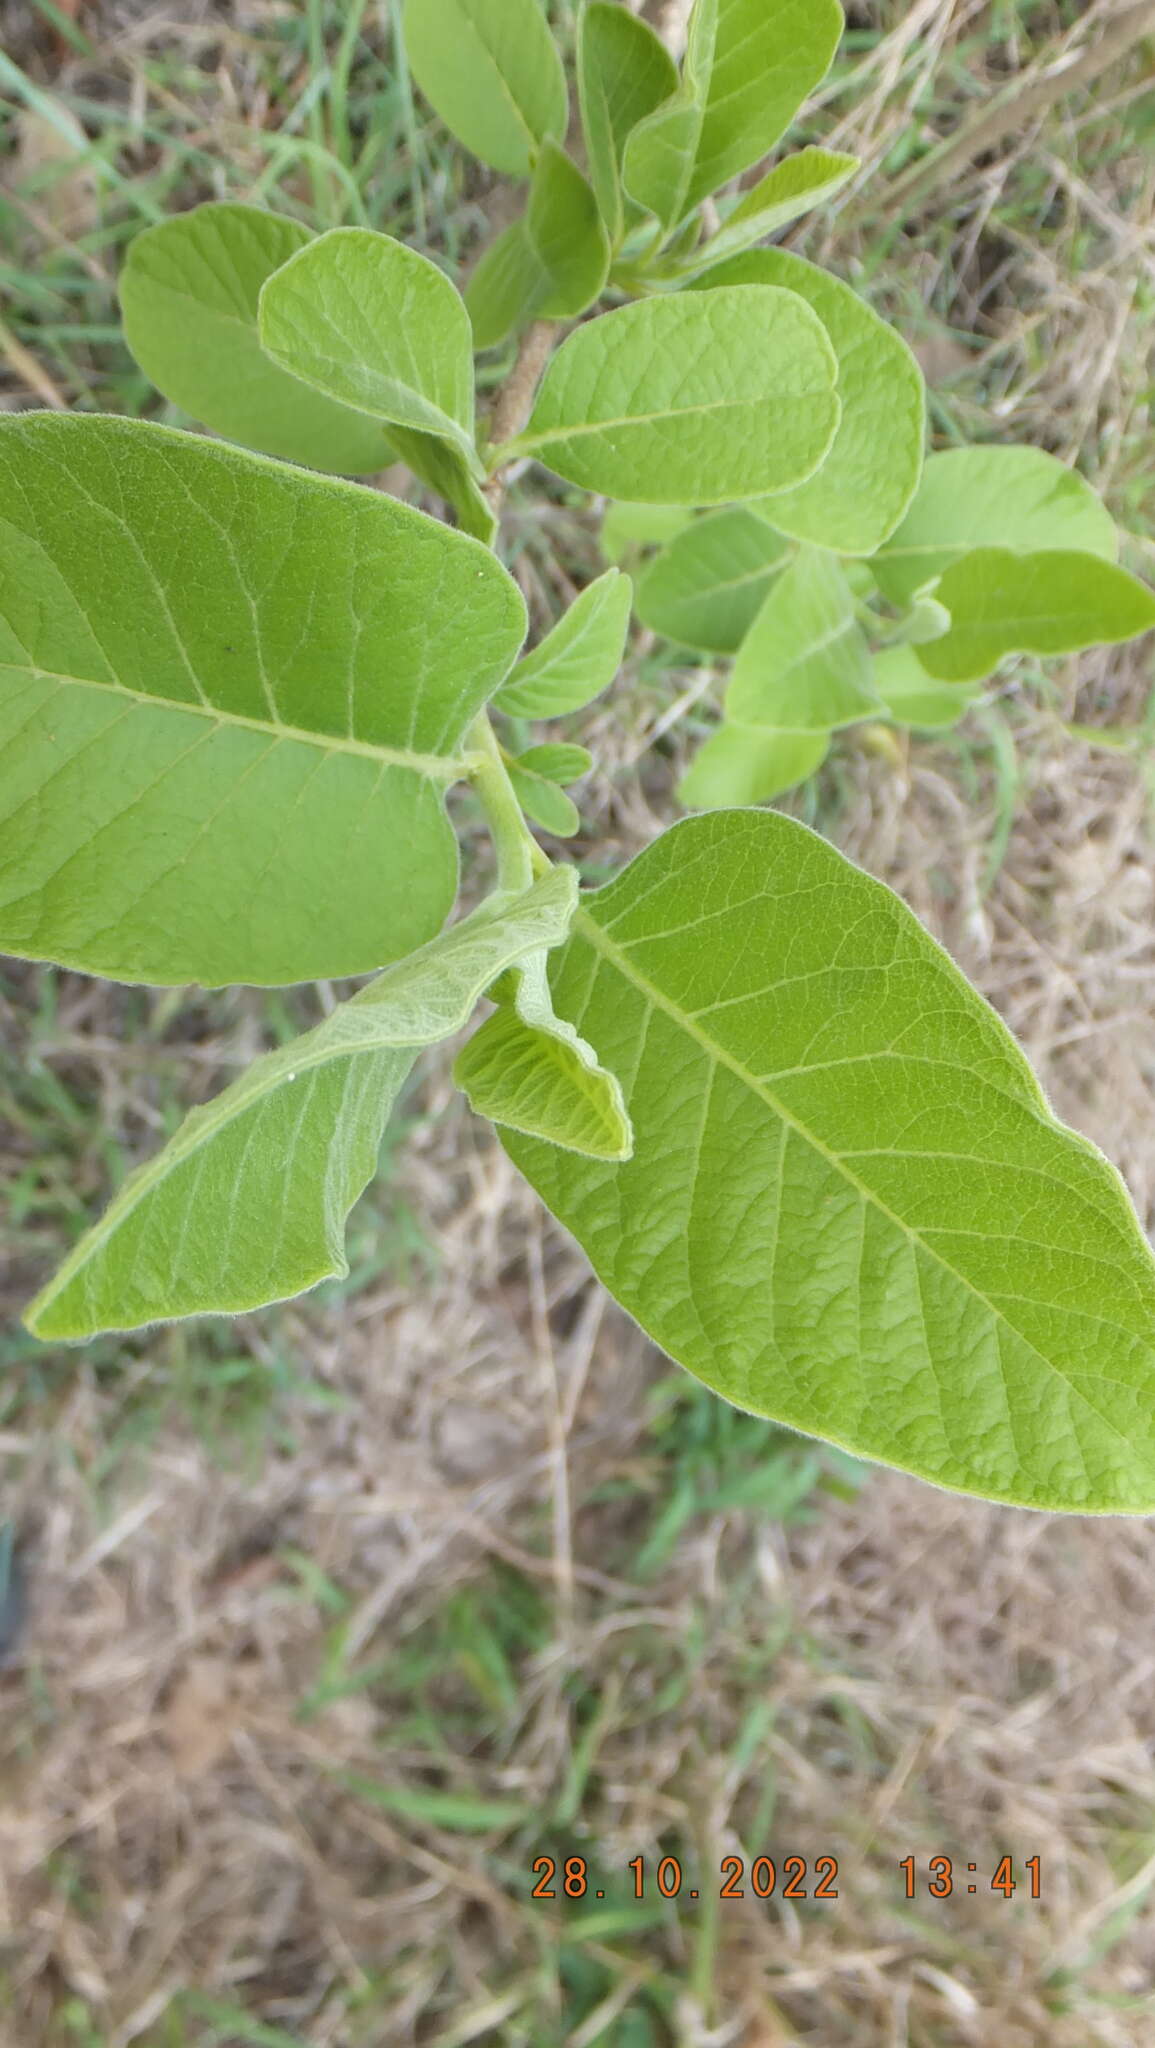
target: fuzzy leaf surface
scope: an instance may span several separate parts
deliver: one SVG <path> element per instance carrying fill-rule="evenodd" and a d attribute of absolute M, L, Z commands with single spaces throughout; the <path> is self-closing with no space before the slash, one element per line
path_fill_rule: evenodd
<path fill-rule="evenodd" d="M 526 432 L 506 452 L 531 454 L 568 481 L 626 501 L 709 506 L 801 482 L 818 468 L 833 441 L 840 416 L 836 358 L 821 320 L 795 293 L 757 284 L 642 300 L 586 322 L 567 337 L 549 364 Z"/>
<path fill-rule="evenodd" d="M 954 561 L 972 549 L 993 546 L 1030 552 L 1051 549 L 1087 552 L 1114 562 L 1119 540 L 1112 519 L 1093 489 L 1079 474 L 1048 453 L 1031 448 L 994 446 L 950 450 L 928 456 L 917 492 L 904 519 L 870 564 L 880 588 L 896 605 L 907 605 L 919 589 L 945 573 Z"/>
<path fill-rule="evenodd" d="M 587 586 L 547 635 L 518 663 L 495 697 L 496 708 L 516 717 L 551 718 L 582 708 L 612 683 L 621 664 L 629 626 L 632 597 L 631 579 L 613 567 Z"/>
<path fill-rule="evenodd" d="M 514 761 L 506 765 L 511 785 L 525 814 L 544 829 L 557 837 L 566 838 L 574 836 L 581 828 L 580 814 L 572 799 L 552 779 L 538 774 Z"/>
<path fill-rule="evenodd" d="M 593 765 L 593 757 L 589 750 L 579 745 L 566 743 L 543 743 L 529 748 L 517 757 L 518 766 L 562 786 L 573 783 L 583 778 Z"/>
<path fill-rule="evenodd" d="M 953 1490 L 1045 1510 L 1150 1513 L 1155 1505 L 1155 1264 L 1118 1174 L 1089 1142 L 1056 1120 L 1010 1032 L 897 896 L 804 826 L 777 812 L 714 811 L 676 824 L 580 907 L 566 945 L 549 963 L 554 1003 L 620 1078 L 635 1137 L 631 1161 L 604 1165 L 504 1131 L 505 1149 L 588 1255 L 601 1282 L 667 1353 L 736 1405 Z"/>
<path fill-rule="evenodd" d="M 118 980 L 159 984 L 279 983 L 368 972 L 424 943 L 440 929 L 456 895 L 457 847 L 444 808 L 444 789 L 465 772 L 460 755 L 467 726 L 508 669 L 525 630 L 525 606 L 512 580 L 483 546 L 381 493 L 316 475 L 165 426 L 107 416 L 28 413 L 0 419 L 0 949 Z"/>
<path fill-rule="evenodd" d="M 912 500 L 922 471 L 925 430 L 925 389 L 921 371 L 907 344 L 842 280 L 786 250 L 756 249 L 722 264 L 696 281 L 693 290 L 761 283 L 798 292 L 822 320 L 837 356 L 841 421 L 832 445 L 817 474 L 799 486 L 773 496 L 759 509 L 784 532 L 844 554 L 869 555 L 892 533 Z"/>
<path fill-rule="evenodd" d="M 552 1007 L 544 950 L 513 969 L 505 979 L 512 984 L 512 992 L 469 1040 L 454 1065 L 454 1080 L 466 1093 L 472 1108 L 492 1121 L 593 1158 L 625 1160 L 632 1154 L 632 1132 L 617 1078 L 601 1066 L 591 1046 Z"/>
<path fill-rule="evenodd" d="M 736 653 L 789 556 L 788 543 L 757 512 L 733 505 L 708 514 L 683 529 L 645 569 L 638 579 L 636 607 L 639 618 L 652 630 L 683 645 L 719 653 Z"/>
<path fill-rule="evenodd" d="M 344 1219 L 374 1173 L 386 1119 L 419 1050 L 460 1029 L 490 982 L 524 954 L 554 947 L 564 937 L 577 900 L 577 871 L 558 868 L 497 911 L 487 905 L 382 975 L 300 1038 L 260 1058 L 214 1101 L 191 1112 L 166 1148 L 130 1176 L 98 1224 L 86 1234 L 24 1317 L 39 1338 L 75 1341 L 109 1330 L 204 1313 L 240 1314 L 301 1292 L 328 1276 L 345 1274 Z"/>
<path fill-rule="evenodd" d="M 562 141 L 567 128 L 568 100 L 563 68 L 539 0 L 405 0 L 404 31 L 408 62 L 421 90 L 458 141 L 483 162 L 510 176 L 529 177 L 539 145 L 549 136 Z"/>
<path fill-rule="evenodd" d="M 379 424 L 301 383 L 262 351 L 258 335 L 258 302 L 264 281 L 312 240 L 309 230 L 291 218 L 243 204 L 208 202 L 144 230 L 131 241 L 118 286 L 126 342 L 139 366 L 165 396 L 214 432 L 245 447 L 323 471 L 354 475 L 376 472 L 393 460 L 393 452 Z"/>
<path fill-rule="evenodd" d="M 473 335 L 465 305 L 448 277 L 432 261 L 387 235 L 356 226 L 333 229 L 305 245 L 268 280 L 260 293 L 259 332 L 262 349 L 295 378 L 347 406 L 384 421 L 446 439 L 474 462 Z"/>
<path fill-rule="evenodd" d="M 634 128 L 678 89 L 678 71 L 664 44 L 649 24 L 620 4 L 606 4 L 606 0 L 593 0 L 582 8 L 578 25 L 577 72 L 581 113 L 589 170 L 601 214 L 613 243 L 621 239 L 627 218 L 621 184 L 621 161 L 626 142 Z"/>
<path fill-rule="evenodd" d="M 737 654 L 725 696 L 726 717 L 743 725 L 821 734 L 876 713 L 881 709 L 872 682 L 869 645 L 857 621 L 853 594 L 836 558 L 820 549 L 802 547 L 773 585 Z"/>
<path fill-rule="evenodd" d="M 801 106 L 829 69 L 843 30 L 843 14 L 837 0 L 744 0 L 718 0 L 717 21 L 707 99 L 693 168 L 686 194 L 686 206 L 692 207 L 768 154 L 786 131 Z"/>
<path fill-rule="evenodd" d="M 1128 572 L 1097 555 L 1054 549 L 1025 555 L 1000 548 L 982 548 L 960 557 L 943 575 L 934 593 L 951 614 L 951 630 L 919 648 L 918 659 L 929 674 L 941 682 L 960 684 L 985 679 L 1005 656 L 1016 651 L 1052 655 L 1128 640 L 1155 628 L 1155 593 Z"/>

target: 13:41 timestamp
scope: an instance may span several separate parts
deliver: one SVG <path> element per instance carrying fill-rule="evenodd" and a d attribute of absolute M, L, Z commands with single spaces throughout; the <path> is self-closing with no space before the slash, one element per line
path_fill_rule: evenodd
<path fill-rule="evenodd" d="M 988 1885 L 981 1879 L 975 1862 L 966 1863 L 964 1876 L 949 1856 L 935 1856 L 928 1860 L 924 1882 L 927 1895 L 938 1898 L 949 1897 L 956 1889 L 974 1895 L 983 1881 L 984 1887 L 1011 1899 L 1021 1882 L 1015 1878 L 1012 1857 L 1001 1857 Z M 1041 1858 L 1037 1854 L 1024 1860 L 1029 1879 L 1029 1896 L 1034 1900 L 1041 1898 Z M 899 1867 L 904 1872 L 907 1898 L 914 1899 L 919 1883 L 917 1859 L 912 1855 L 901 1860 Z"/>

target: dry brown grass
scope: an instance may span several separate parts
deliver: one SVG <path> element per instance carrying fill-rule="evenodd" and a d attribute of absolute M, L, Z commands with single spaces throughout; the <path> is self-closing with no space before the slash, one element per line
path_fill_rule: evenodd
<path fill-rule="evenodd" d="M 68 1361 L 0 1436 L 1 1511 L 22 1531 L 32 1618 L 0 1685 L 0 2037 L 4 2048 L 165 2048 L 252 2040 L 185 2003 L 191 1987 L 312 2048 L 563 2041 L 631 2048 L 630 2007 L 650 1983 L 670 1993 L 666 2037 L 685 2048 L 1145 2048 L 1155 2028 L 1155 1662 L 1150 1621 L 1155 1525 L 992 1509 L 886 1473 L 798 1529 L 738 1509 L 696 1517 L 656 1579 L 628 1571 L 662 1468 L 653 1458 L 646 1400 L 663 1366 L 452 1094 L 449 1050 L 428 1062 L 391 1200 L 427 1220 L 435 1271 L 377 1275 L 349 1299 L 317 1299 L 233 1326 L 236 1349 L 270 1370 L 288 1356 L 307 1382 L 278 1401 L 265 1455 L 241 1464 L 174 1407 L 131 1452 L 132 1398 L 180 1364 L 172 1332 Z M 1020 783 L 1005 859 L 988 889 L 985 870 L 1003 799 L 990 725 L 879 757 L 845 742 L 824 780 L 825 826 L 861 863 L 891 880 L 1000 1008 L 1027 1047 L 1059 1110 L 1117 1159 L 1148 1221 L 1155 1219 L 1155 912 L 1146 785 L 1136 759 L 1070 739 L 1063 721 L 1133 726 L 1150 691 L 1149 649 L 1072 664 L 1047 700 L 1011 683 L 997 710 L 1017 749 Z M 877 295 L 937 363 L 954 418 L 1084 457 L 1143 550 L 1155 528 L 1146 476 L 1152 167 L 1127 141 L 1102 148 L 1101 108 L 1133 106 L 1151 59 L 1141 47 L 1086 98 L 1059 103 L 932 199 L 893 252 Z M 486 1587 L 498 1565 L 544 1595 L 544 1623 L 511 1664 L 517 1695 L 497 1728 L 461 1659 L 432 1674 L 430 1697 L 446 1728 L 441 1787 L 556 1812 L 580 1737 L 591 1745 L 591 1779 L 561 1834 L 606 1868 L 668 1850 L 711 1870 L 737 1845 L 840 1859 L 837 1905 L 720 1903 L 714 1928 L 686 1909 L 660 1929 L 590 1938 L 609 1975 L 604 2031 L 557 2032 L 547 1983 L 562 1910 L 531 1904 L 498 1834 L 458 1832 L 350 1792 L 341 1770 L 392 1788 L 429 1784 L 432 1757 L 391 1677 L 457 1591 Z M 260 1029 L 256 1002 L 160 1019 L 147 1047 L 116 1051 L 124 995 L 65 975 L 44 1061 L 133 1150 L 152 1148 L 175 1070 L 189 1102 L 218 1086 Z M 996 69 L 1036 73 L 1077 10 L 1054 6 L 992 53 L 986 0 L 853 9 L 888 28 L 848 99 L 829 103 L 839 139 L 882 161 L 930 83 L 944 128 Z M 687 738 L 668 717 L 686 677 L 634 682 L 596 714 L 587 849 L 617 859 L 661 830 Z M 1045 1895 L 902 1899 L 900 1857 L 978 1863 L 1042 1856 Z M 861 212 L 846 235 L 798 245 L 854 270 L 886 223 Z M 570 572 L 544 550 L 522 569 L 539 613 Z M 6 1027 L 29 1048 L 38 976 L 19 973 Z M 216 49 L 213 10 L 173 6 L 196 48 Z M 90 1209 L 106 1164 L 90 1146 L 70 1169 Z M 356 1684 L 303 1713 L 332 1668 Z M 562 562 L 590 543 L 558 512 Z M 227 18 L 221 105 L 238 95 Z M 23 1266 L 6 1284 L 13 1312 L 28 1292 Z"/>

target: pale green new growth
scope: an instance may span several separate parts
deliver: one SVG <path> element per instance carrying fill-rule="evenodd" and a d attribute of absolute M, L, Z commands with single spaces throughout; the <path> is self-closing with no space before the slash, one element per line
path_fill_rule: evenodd
<path fill-rule="evenodd" d="M 131 243 L 118 286 L 126 340 L 140 367 L 165 396 L 216 433 L 253 450 L 326 471 L 355 475 L 377 471 L 394 459 L 380 424 L 303 385 L 263 352 L 258 337 L 258 302 L 264 281 L 313 238 L 303 224 L 254 206 L 209 202 L 139 233 Z"/>
<path fill-rule="evenodd" d="M 582 1245 L 606 1287 L 670 1355 L 738 1405 L 949 1487 L 1037 1507 L 1150 1513 L 1155 1507 L 1155 1267 L 1118 1176 L 1092 1145 L 1055 1120 L 1010 1033 L 896 896 L 799 823 L 775 812 L 728 811 L 678 823 L 579 909 L 569 941 L 550 966 L 554 1003 L 620 1078 L 635 1136 L 632 1160 L 611 1167 L 503 1131 L 508 1153 Z"/>
<path fill-rule="evenodd" d="M 545 951 L 539 951 L 510 972 L 510 993 L 502 991 L 498 1009 L 466 1044 L 454 1065 L 454 1080 L 466 1094 L 474 1111 L 500 1124 L 593 1158 L 623 1160 L 632 1156 L 633 1138 L 618 1079 L 601 1066 L 592 1048 L 567 1021 L 556 1016 L 549 991 Z"/>
<path fill-rule="evenodd" d="M 131 1329 L 154 1320 L 207 1312 L 240 1313 L 292 1295 L 330 1275 L 347 1273 L 343 1244 L 347 1213 L 371 1178 L 388 1114 L 419 1050 L 459 1030 L 491 981 L 519 958 L 555 946 L 564 937 L 577 901 L 577 872 L 558 867 L 505 907 L 492 902 L 381 976 L 304 1036 L 258 1060 L 213 1102 L 192 1112 L 165 1149 L 129 1178 L 99 1224 L 84 1237 L 25 1316 L 28 1327 L 40 1337 L 75 1340 L 108 1328 Z"/>
<path fill-rule="evenodd" d="M 982 548 L 963 556 L 945 571 L 934 592 L 951 615 L 951 630 L 921 647 L 918 658 L 931 676 L 948 683 L 966 683 L 986 677 L 1001 659 L 1014 651 L 1053 655 L 1129 639 L 1155 627 L 1155 595 L 1128 572 L 1097 555 L 1058 550 L 1021 554 L 1002 548 Z"/>
<path fill-rule="evenodd" d="M 670 266 L 670 274 L 679 280 L 691 278 L 724 260 L 751 248 L 804 213 L 830 200 L 861 167 L 856 157 L 809 146 L 782 161 L 739 200 L 726 215 L 721 227 L 706 244 Z"/>
<path fill-rule="evenodd" d="M 639 618 L 654 631 L 689 646 L 725 654 L 736 652 L 757 615 L 767 594 L 788 563 L 790 553 L 787 540 L 754 511 L 737 505 L 707 514 L 681 530 L 638 578 L 636 606 Z"/>
<path fill-rule="evenodd" d="M 900 645 L 882 649 L 873 658 L 873 684 L 889 713 L 899 722 L 917 728 L 937 729 L 954 725 L 981 691 L 974 685 L 954 685 L 934 682 L 911 646 Z"/>
<path fill-rule="evenodd" d="M 693 204 L 690 188 L 702 134 L 713 63 L 719 0 L 697 0 L 688 26 L 686 49 L 678 82 L 668 99 L 639 121 L 623 143 L 622 180 L 626 196 L 646 212 L 654 214 L 664 230 L 675 228 Z"/>
<path fill-rule="evenodd" d="M 563 342 L 549 365 L 527 430 L 504 454 L 532 453 L 567 480 L 621 499 L 659 503 L 717 503 L 791 485 L 813 474 L 830 448 L 840 419 L 835 355 L 820 319 L 794 293 L 760 285 L 743 285 L 707 293 L 652 299 L 612 311 L 579 327 Z"/>
<path fill-rule="evenodd" d="M 830 749 L 830 733 L 743 724 L 728 717 L 701 747 L 678 786 L 679 801 L 692 808 L 704 809 L 769 801 L 808 778 L 821 766 Z"/>
<path fill-rule="evenodd" d="M 837 559 L 820 549 L 804 547 L 774 583 L 736 657 L 725 699 L 727 716 L 741 724 L 822 733 L 871 715 L 880 708 L 872 683 L 869 646 L 856 619 L 853 595 Z"/>
<path fill-rule="evenodd" d="M 629 626 L 632 591 L 630 578 L 611 568 L 587 587 L 544 639 L 518 663 L 494 700 L 498 708 L 516 717 L 551 718 L 582 708 L 610 685 L 620 666 Z"/>
<path fill-rule="evenodd" d="M 871 565 L 882 591 L 896 604 L 909 603 L 919 589 L 943 574 L 959 556 L 976 547 L 997 546 L 1019 550 L 1060 549 L 1087 552 L 1115 561 L 1118 545 L 1115 527 L 1105 507 L 1082 477 L 1045 452 L 1031 448 L 991 446 L 949 450 L 928 457 L 919 489 L 902 523 L 881 548 Z"/>
<path fill-rule="evenodd" d="M 686 198 L 687 205 L 695 205 L 730 179 L 759 162 L 777 144 L 808 95 L 829 70 L 844 24 L 838 0 L 749 0 L 718 0 L 712 67 L 695 163 Z"/>

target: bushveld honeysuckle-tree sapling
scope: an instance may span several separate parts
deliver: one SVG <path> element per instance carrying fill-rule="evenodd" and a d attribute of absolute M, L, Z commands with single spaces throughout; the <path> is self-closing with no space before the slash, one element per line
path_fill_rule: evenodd
<path fill-rule="evenodd" d="M 589 0 L 578 13 L 576 66 L 585 168 L 566 154 L 570 90 L 538 0 L 406 0 L 407 59 L 428 101 L 467 149 L 526 188 L 524 211 L 477 263 L 463 297 L 440 265 L 388 235 L 353 225 L 322 233 L 253 206 L 210 202 L 142 232 L 120 279 L 126 339 L 144 372 L 210 436 L 122 417 L 31 412 L 0 419 L 0 947 L 126 983 L 272 986 L 329 977 L 374 977 L 314 1029 L 256 1062 L 129 1177 L 26 1313 L 38 1338 L 71 1342 L 172 1317 L 252 1311 L 345 1271 L 344 1219 L 373 1174 L 386 1116 L 419 1052 L 491 1009 L 458 1056 L 453 1076 L 615 1297 L 672 1357 L 734 1404 L 949 1488 L 1042 1509 L 1155 1511 L 1155 1263 L 1115 1168 L 1053 1115 L 1011 1034 L 897 896 L 800 823 L 760 805 L 817 768 L 835 730 L 861 722 L 951 723 L 1007 659 L 1129 639 L 1155 625 L 1153 593 L 1118 564 L 1114 523 L 1082 478 L 1037 449 L 981 446 L 925 456 L 924 383 L 909 348 L 844 281 L 765 239 L 840 190 L 856 161 L 817 146 L 781 152 L 782 135 L 829 66 L 843 21 L 835 0 L 695 0 L 681 65 L 626 7 Z M 660 635 L 732 661 L 719 721 L 680 785 L 687 815 L 596 891 L 544 853 L 526 820 L 570 836 L 587 750 L 528 727 L 580 710 L 614 681 L 634 609 Z M 498 553 L 501 498 L 513 463 L 610 500 L 601 535 L 610 565 L 528 653 L 526 605 Z M 480 797 L 496 854 L 494 891 L 455 923 L 460 857 L 445 798 L 461 782 Z M 358 482 L 398 460 L 446 505 L 441 521 Z M 493 414 L 478 427 L 474 351 L 507 370 Z"/>

